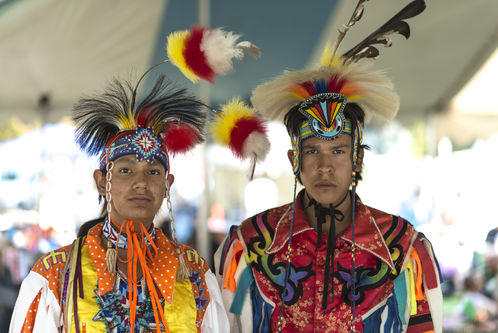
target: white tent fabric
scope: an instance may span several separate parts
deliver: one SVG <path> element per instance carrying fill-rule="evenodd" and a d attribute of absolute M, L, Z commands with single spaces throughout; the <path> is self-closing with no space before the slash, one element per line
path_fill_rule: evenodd
<path fill-rule="evenodd" d="M 147 1 L 147 5 L 140 1 L 96 0 L 74 1 L 40 0 L 15 1 L 0 16 L 0 102 L 0 119 L 14 114 L 28 120 L 37 109 L 38 101 L 41 94 L 49 94 L 53 108 L 50 120 L 54 121 L 63 114 L 69 114 L 71 106 L 81 93 L 91 93 L 97 90 L 116 75 L 126 78 L 135 77 L 142 73 L 150 64 L 151 52 L 155 45 L 159 22 L 163 14 L 163 6 L 167 6 L 167 1 L 157 0 Z"/>

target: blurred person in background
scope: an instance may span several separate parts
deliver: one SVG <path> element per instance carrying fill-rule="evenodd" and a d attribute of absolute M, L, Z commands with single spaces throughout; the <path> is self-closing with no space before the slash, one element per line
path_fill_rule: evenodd
<path fill-rule="evenodd" d="M 495 332 L 498 328 L 498 308 L 496 302 L 482 293 L 484 284 L 484 280 L 481 274 L 471 271 L 464 279 L 464 283 L 462 297 L 460 302 L 459 313 L 462 318 L 464 323 L 463 325 L 465 332 Z"/>
<path fill-rule="evenodd" d="M 0 243 L 0 312 L 0 332 L 7 332 L 9 328 L 9 324 L 10 320 L 17 296 L 19 285 L 15 283 L 11 271 L 7 265 L 5 265 L 5 249 L 7 249 L 12 245 L 8 244 Z"/>
<path fill-rule="evenodd" d="M 486 295 L 492 298 L 498 303 L 498 228 L 494 228 L 488 232 L 485 242 L 486 242 L 486 247 L 484 267 L 484 291 Z"/>
<path fill-rule="evenodd" d="M 215 255 L 216 271 L 233 332 L 442 332 L 442 297 L 438 267 L 429 241 L 406 220 L 364 205 L 356 194 L 356 186 L 361 177 L 365 145 L 361 142 L 365 116 L 377 115 L 389 119 L 394 118 L 399 106 L 399 98 L 392 90 L 392 82 L 382 73 L 373 71 L 355 61 L 378 51 L 370 45 L 384 40 L 386 32 L 407 28 L 407 23 L 399 20 L 417 15 L 426 7 L 423 1 L 414 1 L 368 38 L 341 57 L 335 57 L 336 48 L 326 47 L 320 68 L 292 72 L 287 71 L 279 77 L 256 88 L 251 98 L 254 108 L 269 120 L 283 120 L 291 139 L 292 149 L 287 152 L 295 177 L 294 202 L 267 210 L 247 219 L 231 231 Z M 360 2 L 347 28 L 361 17 L 362 6 Z M 298 181 L 305 187 L 296 196 Z"/>
<path fill-rule="evenodd" d="M 118 332 L 171 331 L 228 332 L 228 323 L 215 277 L 204 259 L 193 249 L 177 241 L 173 221 L 169 240 L 159 228 L 154 227 L 153 220 L 166 197 L 171 214 L 170 191 L 174 178 L 170 172 L 169 155 L 188 151 L 203 140 L 203 130 L 206 119 L 206 107 L 183 89 L 176 88 L 161 75 L 140 104 L 135 101 L 138 85 L 134 88 L 128 83 L 115 80 L 102 95 L 82 98 L 74 108 L 73 119 L 77 125 L 76 139 L 80 146 L 90 154 L 100 154 L 100 168 L 94 171 L 94 179 L 99 193 L 104 199 L 105 212 L 102 218 L 89 222 L 81 229 L 78 237 L 72 244 L 53 251 L 40 258 L 22 284 L 11 322 L 10 332 Z"/>

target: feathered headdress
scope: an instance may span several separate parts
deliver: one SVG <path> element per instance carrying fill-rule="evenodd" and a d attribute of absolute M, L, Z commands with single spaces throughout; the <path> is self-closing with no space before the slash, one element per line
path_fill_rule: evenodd
<path fill-rule="evenodd" d="M 332 49 L 327 45 L 322 56 L 320 67 L 312 69 L 291 72 L 287 71 L 272 81 L 260 85 L 253 91 L 251 99 L 253 106 L 267 118 L 273 120 L 282 120 L 286 113 L 294 106 L 305 101 L 309 97 L 322 93 L 338 93 L 347 97 L 347 101 L 359 104 L 364 110 L 367 117 L 375 114 L 390 120 L 396 115 L 399 107 L 399 97 L 392 89 L 392 82 L 383 72 L 370 70 L 370 64 L 359 64 L 358 60 L 365 58 L 372 58 L 380 54 L 375 44 L 391 45 L 390 34 L 398 33 L 408 38 L 410 33 L 409 26 L 404 20 L 417 15 L 425 9 L 425 4 L 423 0 L 416 0 L 409 4 L 382 26 L 340 57 L 336 57 L 336 52 L 348 29 L 361 19 L 363 13 L 365 0 L 360 0 L 349 22 L 344 26 Z"/>
<path fill-rule="evenodd" d="M 201 78 L 213 83 L 216 76 L 228 73 L 233 67 L 232 59 L 244 60 L 245 52 L 256 59 L 262 54 L 257 46 L 247 41 L 236 43 L 240 36 L 231 32 L 226 32 L 219 28 L 213 29 L 194 25 L 191 30 L 179 31 L 172 33 L 168 36 L 167 48 L 168 56 L 171 62 L 180 69 L 185 76 L 195 83 Z M 229 147 L 238 158 L 251 158 L 251 167 L 250 178 L 252 179 L 255 163 L 264 159 L 269 149 L 269 143 L 266 133 L 266 128 L 262 119 L 255 114 L 253 110 L 236 98 L 222 108 L 222 112 L 217 112 L 217 116 L 211 128 L 214 139 L 223 146 Z"/>
<path fill-rule="evenodd" d="M 250 179 L 252 179 L 256 162 L 264 160 L 270 148 L 265 121 L 255 113 L 254 109 L 250 108 L 247 104 L 243 102 L 238 98 L 234 98 L 222 107 L 216 118 L 211 124 L 211 132 L 213 137 L 220 145 L 229 147 L 234 155 L 242 159 L 251 158 Z"/>
<path fill-rule="evenodd" d="M 315 95 L 325 93 L 337 93 L 347 97 L 347 102 L 355 102 L 361 105 L 367 114 L 377 114 L 389 119 L 394 118 L 399 106 L 399 99 L 396 93 L 392 91 L 392 83 L 383 73 L 376 71 L 368 71 L 368 65 L 354 63 L 348 65 L 337 59 L 335 65 L 326 66 L 316 69 L 297 71 L 293 72 L 287 71 L 281 76 L 270 82 L 258 86 L 253 92 L 251 100 L 255 108 L 264 115 L 267 119 L 283 121 L 284 116 L 292 107 L 305 101 Z M 328 110 L 323 110 L 324 115 Z"/>
<path fill-rule="evenodd" d="M 213 29 L 194 25 L 189 32 L 188 30 L 173 32 L 168 36 L 167 47 L 168 56 L 171 62 L 181 70 L 184 75 L 194 83 L 200 79 L 204 79 L 213 83 L 216 76 L 225 74 L 233 69 L 232 58 L 243 60 L 246 52 L 252 57 L 257 58 L 261 54 L 258 47 L 250 42 L 246 41 L 236 43 L 240 36 L 231 32 L 226 32 L 219 28 Z"/>
<path fill-rule="evenodd" d="M 73 119 L 77 126 L 76 139 L 81 148 L 91 155 L 101 154 L 101 168 L 105 167 L 107 162 L 126 154 L 135 154 L 139 160 L 143 159 L 150 160 L 157 158 L 168 169 L 168 154 L 184 153 L 203 141 L 204 137 L 203 129 L 206 121 L 206 108 L 201 102 L 191 95 L 187 94 L 186 90 L 173 87 L 171 83 L 166 82 L 163 74 L 157 80 L 149 94 L 135 108 L 136 87 L 134 90 L 128 82 L 122 83 L 115 79 L 103 94 L 99 96 L 82 98 L 74 107 Z"/>
<path fill-rule="evenodd" d="M 160 77 L 147 97 L 136 107 L 137 90 L 143 78 L 154 68 L 169 60 L 164 60 L 148 69 L 139 80 L 134 88 L 128 83 L 115 80 L 102 95 L 89 98 L 82 98 L 74 108 L 73 118 L 77 126 L 76 139 L 82 149 L 93 155 L 104 152 L 104 148 L 109 148 L 107 152 L 101 156 L 101 168 L 105 167 L 106 162 L 125 154 L 133 153 L 140 159 L 157 158 L 168 168 L 168 153 L 184 153 L 203 141 L 203 128 L 206 121 L 206 111 L 201 102 L 192 96 L 188 95 L 185 89 L 174 88 L 170 83 L 166 83 L 164 76 Z M 172 32 L 167 39 L 167 52 L 170 61 L 181 70 L 184 75 L 194 82 L 202 78 L 213 83 L 215 76 L 225 74 L 232 69 L 232 58 L 244 59 L 244 51 L 256 58 L 260 55 L 259 47 L 246 41 L 235 44 L 240 36 L 220 29 L 211 29 L 194 25 L 191 30 Z"/>

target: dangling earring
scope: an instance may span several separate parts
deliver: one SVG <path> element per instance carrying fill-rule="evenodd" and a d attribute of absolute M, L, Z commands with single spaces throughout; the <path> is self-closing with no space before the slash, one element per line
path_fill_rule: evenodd
<path fill-rule="evenodd" d="M 107 241 L 106 260 L 106 268 L 110 274 L 114 275 L 116 271 L 117 251 L 110 240 Z M 114 166 L 113 160 L 106 165 L 106 198 L 107 204 L 106 208 L 107 212 L 107 218 L 110 219 L 110 214 L 112 209 L 111 202 L 112 197 L 111 194 L 111 190 L 112 170 Z"/>
<path fill-rule="evenodd" d="M 178 243 L 175 225 L 174 215 L 172 210 L 172 206 L 170 198 L 170 185 L 168 180 L 166 177 L 166 191 L 165 195 L 169 212 L 171 223 L 171 230 L 173 241 L 175 245 L 178 257 L 179 263 L 176 278 L 180 281 L 187 279 L 189 275 L 188 270 L 183 254 L 182 254 Z"/>

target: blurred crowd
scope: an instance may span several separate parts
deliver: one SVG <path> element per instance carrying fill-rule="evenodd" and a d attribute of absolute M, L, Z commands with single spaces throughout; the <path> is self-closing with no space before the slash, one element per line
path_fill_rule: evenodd
<path fill-rule="evenodd" d="M 365 180 L 360 183 L 358 191 L 364 203 L 406 218 L 432 242 L 444 279 L 443 332 L 498 332 L 498 221 L 494 219 L 493 210 L 498 194 L 498 176 L 487 171 L 498 168 L 498 155 L 488 153 L 498 150 L 498 134 L 483 142 L 476 142 L 471 148 L 455 151 L 441 143 L 436 157 L 415 157 L 406 149 L 410 136 L 399 129 L 393 129 L 397 136 L 392 141 L 366 133 L 367 142 L 378 149 L 365 153 Z M 73 152 L 78 150 L 72 146 L 63 152 L 45 152 L 43 162 L 16 161 L 11 165 L 1 164 L 0 173 L 0 332 L 7 332 L 11 314 L 20 284 L 40 255 L 73 241 L 80 226 L 86 221 L 96 217 L 100 210 L 90 174 L 96 161 L 88 161 Z M 277 166 L 270 153 L 269 161 L 257 167 L 261 174 L 251 182 L 247 182 L 240 165 L 212 164 L 209 202 L 207 209 L 207 232 L 201 236 L 206 237 L 209 250 L 213 253 L 231 226 L 239 223 L 254 211 L 260 211 L 289 201 L 291 178 L 276 173 Z M 172 198 L 178 240 L 198 249 L 196 226 L 201 202 L 204 202 L 202 180 L 182 174 L 189 166 L 179 159 L 174 162 L 175 183 Z M 163 209 L 156 225 L 169 231 L 167 209 Z M 65 125 L 53 126 L 53 130 L 63 131 L 70 142 L 74 129 Z M 10 154 L 14 148 L 7 142 L 0 144 L 0 154 Z M 383 142 L 397 142 L 399 146 L 379 148 Z M 231 160 L 218 156 L 215 160 L 219 163 Z M 44 171 L 27 169 L 44 165 Z M 206 256 L 208 262 L 212 267 L 212 257 Z M 229 175 L 232 186 L 226 186 Z M 216 151 L 210 150 L 208 156 L 215 155 Z M 278 168 L 285 170 L 290 168 L 286 165 Z M 65 203 L 61 206 L 60 198 L 65 198 Z M 385 168 L 396 164 L 397 168 Z M 378 189 L 384 189 L 381 196 Z"/>
<path fill-rule="evenodd" d="M 466 271 L 462 273 L 449 269 L 443 270 L 443 275 L 445 279 L 443 292 L 445 303 L 445 332 L 498 332 L 498 326 L 498 227 L 489 231 L 488 235 L 484 241 L 486 246 L 484 252 L 474 252 L 470 268 Z"/>

